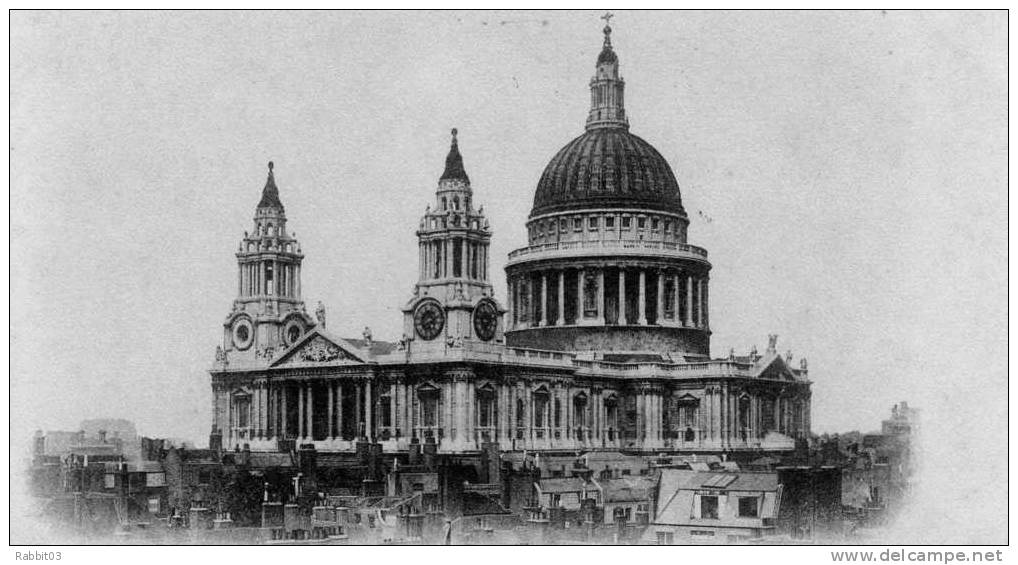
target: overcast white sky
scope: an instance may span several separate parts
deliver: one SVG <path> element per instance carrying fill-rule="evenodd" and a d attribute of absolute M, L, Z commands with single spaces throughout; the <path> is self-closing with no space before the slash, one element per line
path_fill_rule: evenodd
<path fill-rule="evenodd" d="M 582 131 L 603 22 L 593 12 L 281 13 L 20 13 L 11 20 L 11 352 L 12 434 L 23 438 L 35 428 L 72 429 L 85 417 L 127 417 L 146 435 L 188 437 L 205 443 L 211 420 L 208 373 L 237 284 L 234 252 L 252 217 L 271 158 L 291 228 L 304 246 L 303 290 L 309 306 L 322 299 L 337 333 L 355 337 L 368 324 L 378 340 L 399 338 L 401 304 L 408 298 L 417 274 L 415 228 L 442 171 L 451 127 L 458 127 L 465 166 L 494 229 L 491 258 L 497 292 L 504 297 L 504 256 L 525 243 L 525 222 L 540 172 L 558 149 Z M 779 333 L 779 349 L 809 358 L 816 431 L 875 430 L 894 402 L 904 399 L 924 410 L 929 431 L 953 449 L 973 449 L 971 438 L 1004 435 L 1006 411 L 1006 62 L 1006 13 L 812 12 L 617 13 L 614 25 L 632 130 L 658 148 L 675 170 L 691 220 L 689 240 L 711 252 L 713 355 L 765 346 L 767 333 Z"/>

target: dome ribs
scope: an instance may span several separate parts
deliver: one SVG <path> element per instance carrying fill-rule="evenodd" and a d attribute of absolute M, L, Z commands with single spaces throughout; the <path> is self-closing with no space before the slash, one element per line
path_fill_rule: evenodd
<path fill-rule="evenodd" d="M 541 176 L 535 195 L 531 217 L 554 212 L 577 211 L 590 208 L 639 208 L 684 214 L 679 188 L 671 168 L 660 153 L 644 140 L 623 128 L 597 128 L 586 132 L 569 142 L 551 160 Z"/>

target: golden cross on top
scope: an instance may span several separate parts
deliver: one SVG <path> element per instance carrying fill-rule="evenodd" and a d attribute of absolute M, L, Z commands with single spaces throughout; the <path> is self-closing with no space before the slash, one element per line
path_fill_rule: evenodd
<path fill-rule="evenodd" d="M 614 16 L 611 12 L 607 12 L 599 19 L 602 19 L 606 21 L 606 25 L 610 27 L 610 19 L 614 17 Z"/>

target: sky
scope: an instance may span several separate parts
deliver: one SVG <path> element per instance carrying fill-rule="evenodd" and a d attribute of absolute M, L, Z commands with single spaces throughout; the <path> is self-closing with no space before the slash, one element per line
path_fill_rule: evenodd
<path fill-rule="evenodd" d="M 308 306 L 324 301 L 333 331 L 356 338 L 369 325 L 376 339 L 399 339 L 402 321 L 399 307 L 410 297 L 418 268 L 415 229 L 437 186 L 454 126 L 476 198 L 492 224 L 491 269 L 497 294 L 504 298 L 506 253 L 526 243 L 525 221 L 540 173 L 557 150 L 582 132 L 603 23 L 596 12 L 16 12 L 11 14 L 11 434 L 26 439 L 34 429 L 75 429 L 85 417 L 131 418 L 143 435 L 206 441 L 211 422 L 210 368 L 236 288 L 235 250 L 252 221 L 270 159 L 289 222 L 305 253 L 302 288 Z M 632 131 L 655 146 L 674 169 L 690 219 L 689 242 L 710 250 L 712 355 L 765 347 L 767 334 L 779 334 L 778 349 L 809 361 L 815 432 L 873 431 L 901 399 L 922 409 L 927 436 L 953 455 L 991 454 L 990 467 L 1005 470 L 1007 273 L 1007 24 L 1005 12 L 617 12 L 612 24 Z"/>

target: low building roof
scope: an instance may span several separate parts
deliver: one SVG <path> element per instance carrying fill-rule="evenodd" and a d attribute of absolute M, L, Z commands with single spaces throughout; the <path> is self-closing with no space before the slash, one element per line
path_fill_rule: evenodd
<path fill-rule="evenodd" d="M 656 485 L 656 478 L 650 477 L 622 477 L 611 479 L 602 479 L 597 481 L 603 489 L 604 497 L 604 502 L 628 502 L 649 500 L 653 496 L 653 492 Z"/>
<path fill-rule="evenodd" d="M 587 482 L 580 478 L 572 477 L 568 478 L 554 478 L 542 479 L 537 483 L 542 493 L 547 493 L 580 492 L 586 490 L 597 490 L 597 485 Z"/>

